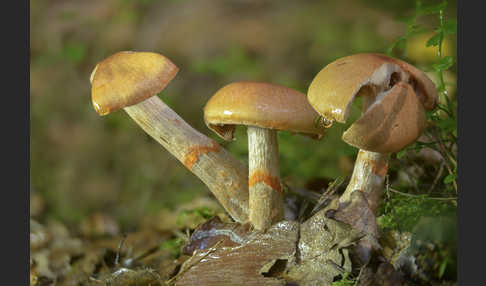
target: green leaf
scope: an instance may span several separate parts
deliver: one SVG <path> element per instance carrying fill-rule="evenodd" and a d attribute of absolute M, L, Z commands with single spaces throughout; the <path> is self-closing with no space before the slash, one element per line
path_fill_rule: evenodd
<path fill-rule="evenodd" d="M 457 21 L 455 20 L 447 20 L 442 27 L 439 28 L 447 35 L 454 34 L 458 33 L 457 32 Z"/>
<path fill-rule="evenodd" d="M 444 260 L 441 264 L 439 271 L 439 278 L 443 278 L 442 277 L 445 272 L 448 261 L 446 260 L 448 259 Z"/>
<path fill-rule="evenodd" d="M 448 117 L 439 120 L 435 122 L 438 127 L 443 130 L 449 132 L 449 131 L 451 132 L 456 129 L 457 129 L 457 121 L 453 118 Z"/>
<path fill-rule="evenodd" d="M 447 175 L 444 179 L 444 182 L 445 184 L 449 184 L 453 182 L 456 178 L 456 174 L 451 174 Z"/>
<path fill-rule="evenodd" d="M 402 158 L 405 154 L 407 150 L 408 149 L 404 149 L 400 151 L 399 151 L 396 156 L 397 156 L 398 159 Z"/>
<path fill-rule="evenodd" d="M 433 46 L 438 46 L 440 41 L 440 38 L 441 34 L 436 34 L 433 36 L 427 41 L 426 46 L 426 47 Z"/>
<path fill-rule="evenodd" d="M 454 62 L 454 58 L 453 60 L 452 56 L 447 56 L 442 58 L 437 62 L 438 63 L 433 64 L 433 69 L 436 71 L 441 71 L 449 69 L 453 64 Z"/>

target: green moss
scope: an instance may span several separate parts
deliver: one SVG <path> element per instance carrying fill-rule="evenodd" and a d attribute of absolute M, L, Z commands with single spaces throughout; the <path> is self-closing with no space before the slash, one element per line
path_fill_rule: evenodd
<path fill-rule="evenodd" d="M 178 215 L 177 222 L 180 225 L 182 225 L 182 221 L 187 221 L 189 219 L 197 220 L 195 219 L 201 218 L 204 220 L 208 220 L 216 215 L 216 211 L 213 209 L 206 207 L 201 207 L 195 209 L 185 210 L 183 211 Z"/>
<path fill-rule="evenodd" d="M 456 211 L 456 204 L 452 201 L 435 200 L 428 197 L 427 195 L 407 196 L 396 194 L 398 195 L 392 195 L 389 199 L 385 198 L 380 205 L 378 212 L 378 224 L 382 230 L 391 229 L 398 229 L 402 231 L 412 231 L 422 217 L 438 217 L 448 215 L 454 215 Z"/>
<path fill-rule="evenodd" d="M 348 272 L 345 272 L 340 280 L 335 281 L 330 285 L 333 286 L 352 286 L 356 285 L 356 280 L 357 279 L 349 277 L 352 275 Z"/>
<path fill-rule="evenodd" d="M 174 259 L 180 256 L 181 252 L 181 248 L 184 243 L 184 241 L 182 238 L 178 237 L 176 238 L 164 241 L 160 246 L 160 249 L 168 251 L 174 258 Z"/>

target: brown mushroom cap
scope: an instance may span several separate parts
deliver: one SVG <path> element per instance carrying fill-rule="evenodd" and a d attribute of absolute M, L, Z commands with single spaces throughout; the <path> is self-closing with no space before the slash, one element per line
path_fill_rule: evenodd
<path fill-rule="evenodd" d="M 417 139 L 424 130 L 426 126 L 426 120 L 425 109 L 409 84 L 398 82 L 392 89 L 387 92 L 381 100 L 377 101 L 370 106 L 367 111 L 344 132 L 342 137 L 344 141 L 351 145 L 361 149 L 381 153 L 392 153 L 400 150 Z"/>
<path fill-rule="evenodd" d="M 155 95 L 164 89 L 177 73 L 178 69 L 171 61 L 162 55 L 150 52 L 140 52 L 122 51 L 111 56 L 98 63 L 91 75 L 90 80 L 92 87 L 91 91 L 92 95 L 92 102 L 95 109 L 100 115 L 104 115 L 122 108 L 136 104 L 146 99 Z"/>
<path fill-rule="evenodd" d="M 316 139 L 320 139 L 325 134 L 326 130 L 315 126 L 314 122 L 319 115 L 308 102 L 305 94 L 283 86 L 268 83 L 254 82 L 237 82 L 226 85 L 216 92 L 207 103 L 204 109 L 204 119 L 207 126 L 225 140 L 231 140 L 235 129 L 235 125 L 241 125 L 254 126 L 278 130 L 285 130 L 293 132 L 306 134 Z"/>
<path fill-rule="evenodd" d="M 308 99 L 311 105 L 324 117 L 329 120 L 335 120 L 344 124 L 348 115 L 350 107 L 354 99 L 365 86 L 371 86 L 377 91 L 382 91 L 388 89 L 395 83 L 399 81 L 406 81 L 412 86 L 416 94 L 426 109 L 434 109 L 438 102 L 438 94 L 434 84 L 423 72 L 403 61 L 380 54 L 357 54 L 341 58 L 329 64 L 320 71 L 313 80 L 308 91 Z"/>
<path fill-rule="evenodd" d="M 386 60 L 390 60 L 401 67 L 404 71 L 410 75 L 409 82 L 418 97 L 423 105 L 425 109 L 430 110 L 434 109 L 438 105 L 439 101 L 439 97 L 436 86 L 432 80 L 422 71 L 418 69 L 414 66 L 404 61 L 394 58 L 379 54 L 375 54 L 375 56 L 380 57 L 384 57 Z"/>
<path fill-rule="evenodd" d="M 343 135 L 343 140 L 351 145 L 367 151 L 386 153 L 396 152 L 415 141 L 425 129 L 426 123 L 425 109 L 434 109 L 438 102 L 438 94 L 434 84 L 422 71 L 403 61 L 379 54 L 358 54 L 339 59 L 331 63 L 321 70 L 311 83 L 308 92 L 308 99 L 310 103 L 325 119 L 344 123 L 348 116 L 350 107 L 357 95 L 366 97 L 363 114 Z"/>

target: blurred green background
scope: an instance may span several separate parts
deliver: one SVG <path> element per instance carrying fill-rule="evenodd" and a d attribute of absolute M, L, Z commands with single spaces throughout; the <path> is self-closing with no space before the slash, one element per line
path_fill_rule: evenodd
<path fill-rule="evenodd" d="M 305 92 L 315 75 L 327 64 L 340 57 L 361 52 L 383 52 L 399 37 L 406 33 L 407 27 L 404 19 L 413 13 L 415 1 L 389 0 L 291 1 L 215 0 L 30 0 L 30 128 L 31 212 L 40 205 L 46 216 L 59 219 L 66 223 L 77 223 L 87 215 L 100 210 L 116 217 L 124 228 L 134 228 L 141 217 L 164 208 L 173 208 L 198 196 L 209 196 L 209 190 L 178 161 L 146 134 L 122 111 L 103 117 L 98 116 L 91 105 L 89 77 L 97 62 L 121 50 L 151 51 L 162 53 L 181 69 L 176 77 L 161 94 L 161 98 L 192 126 L 225 146 L 242 161 L 247 162 L 246 129 L 238 129 L 235 142 L 223 143 L 203 123 L 203 108 L 206 102 L 218 89 L 231 82 L 244 80 L 265 81 L 284 85 Z M 344 143 L 340 137 L 346 126 L 335 124 L 326 138 L 320 141 L 286 133 L 279 133 L 281 172 L 282 180 L 292 186 L 301 187 L 316 179 L 330 180 L 350 175 L 357 150 Z M 420 34 L 410 40 L 405 54 L 397 55 L 424 69 L 435 59 L 435 50 L 424 46 L 431 34 Z M 444 54 L 455 55 L 456 38 L 450 38 L 444 44 Z M 437 19 L 424 17 L 419 22 L 426 27 L 437 25 Z M 447 17 L 456 18 L 456 2 L 450 1 Z M 456 75 L 452 71 L 445 80 L 455 82 Z"/>

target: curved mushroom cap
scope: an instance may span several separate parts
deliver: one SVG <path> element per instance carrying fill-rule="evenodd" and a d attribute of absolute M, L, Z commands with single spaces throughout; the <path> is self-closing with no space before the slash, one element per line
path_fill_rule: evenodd
<path fill-rule="evenodd" d="M 403 61 L 380 54 L 357 54 L 341 58 L 329 64 L 320 71 L 313 80 L 308 91 L 308 99 L 311 105 L 324 117 L 329 120 L 333 120 L 344 123 L 348 115 L 350 107 L 354 99 L 359 93 L 364 86 L 373 86 L 376 92 L 387 90 L 395 83 L 401 81 L 405 81 L 412 85 L 416 94 L 426 109 L 434 109 L 438 102 L 438 94 L 434 84 L 422 71 Z"/>
<path fill-rule="evenodd" d="M 321 70 L 311 83 L 308 93 L 308 99 L 311 105 L 326 119 L 332 121 L 345 122 L 352 104 L 356 96 L 365 96 L 363 114 L 343 135 L 343 140 L 349 144 L 364 150 L 382 153 L 396 152 L 415 141 L 425 129 L 426 124 L 425 109 L 434 109 L 438 102 L 438 94 L 434 84 L 423 72 L 403 61 L 379 54 L 358 54 L 339 59 L 331 63 Z"/>
<path fill-rule="evenodd" d="M 298 133 L 302 133 L 315 139 L 319 139 L 325 134 L 326 130 L 320 127 L 316 127 L 314 123 L 319 116 L 308 102 L 305 94 L 283 86 L 268 83 L 254 82 L 237 82 L 226 85 L 216 92 L 207 103 L 204 109 L 204 119 L 207 126 L 225 140 L 231 140 L 235 129 L 235 125 L 245 125 L 280 130 L 285 130 Z"/>
<path fill-rule="evenodd" d="M 111 56 L 98 63 L 91 74 L 90 80 L 92 87 L 91 91 L 92 95 L 92 102 L 95 109 L 100 115 L 104 115 L 122 108 L 136 104 L 146 99 L 155 95 L 164 89 L 177 73 L 178 69 L 171 61 L 162 55 L 156 53 L 146 52 L 140 52 L 122 51 Z"/>
<path fill-rule="evenodd" d="M 397 152 L 416 140 L 424 130 L 426 126 L 426 119 L 425 110 L 422 104 L 414 93 L 412 87 L 405 83 L 399 82 L 390 90 L 385 94 L 381 100 L 377 101 L 370 106 L 367 111 L 344 132 L 342 137 L 345 142 L 360 149 L 381 153 L 388 153 Z"/>

